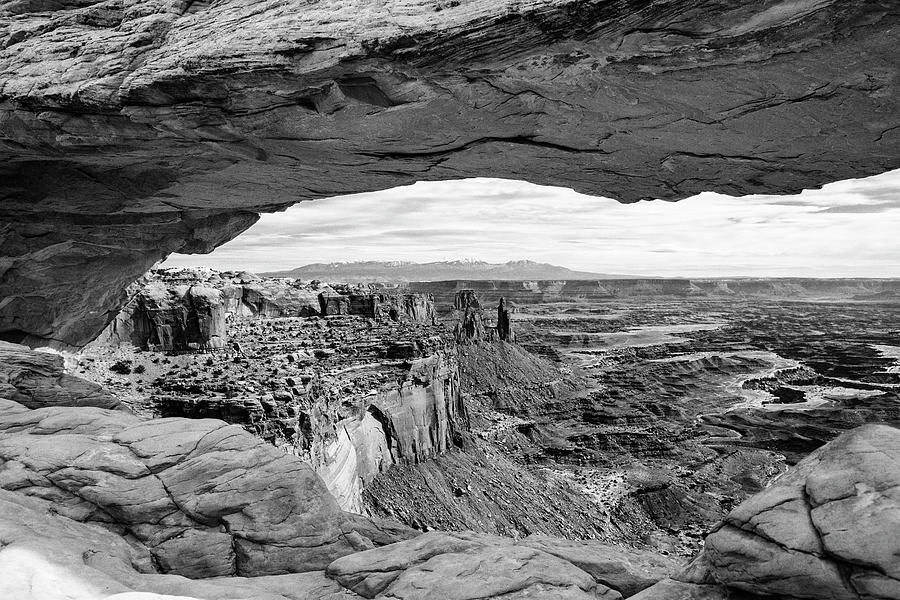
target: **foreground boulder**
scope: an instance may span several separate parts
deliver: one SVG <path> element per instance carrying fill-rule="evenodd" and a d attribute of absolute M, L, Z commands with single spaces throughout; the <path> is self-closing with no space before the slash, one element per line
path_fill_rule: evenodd
<path fill-rule="evenodd" d="M 264 575 L 320 570 L 337 557 L 409 537 L 406 531 L 343 512 L 309 465 L 264 443 L 240 427 L 215 420 L 174 418 L 145 421 L 126 413 L 93 408 L 52 407 L 30 410 L 15 402 L 0 399 L 0 488 L 52 501 L 57 513 L 76 521 L 99 524 L 131 538 L 147 548 L 162 572 L 198 577 L 234 575 Z"/>
<path fill-rule="evenodd" d="M 823 600 L 900 599 L 900 482 L 900 430 L 882 425 L 865 425 L 843 435 L 814 452 L 760 493 L 741 504 L 707 537 L 704 550 L 679 579 L 701 584 L 724 584 L 730 588 L 762 595 Z"/>
<path fill-rule="evenodd" d="M 619 547 L 599 542 L 571 540 L 547 536 L 533 535 L 522 540 L 522 545 L 542 551 L 567 561 L 592 575 L 597 582 L 617 591 L 627 598 L 665 578 L 677 571 L 680 566 L 678 561 L 653 552 Z"/>
<path fill-rule="evenodd" d="M 198 581 L 179 576 L 154 573 L 150 554 L 136 544 L 102 527 L 87 523 L 80 523 L 57 514 L 54 503 L 0 489 L 0 580 L 0 598 L 15 600 L 94 600 L 100 599 L 131 600 L 171 600 L 173 596 L 206 600 L 334 600 L 358 597 L 324 576 L 321 571 L 249 578 L 233 577 Z"/>
<path fill-rule="evenodd" d="M 432 532 L 407 541 L 337 559 L 325 572 L 345 587 L 366 598 L 393 598 L 407 600 L 431 598 L 462 600 L 497 597 L 547 599 L 556 598 L 617 600 L 622 595 L 598 582 L 589 574 L 568 561 L 529 546 L 515 543 L 512 539 L 481 534 Z"/>
<path fill-rule="evenodd" d="M 713 584 L 698 584 L 681 582 L 670 579 L 664 579 L 651 587 L 631 597 L 631 600 L 752 600 L 740 592 L 736 594 L 729 590 L 725 586 Z"/>
<path fill-rule="evenodd" d="M 106 408 L 114 408 L 120 405 L 119 400 L 99 385 L 65 373 L 63 358 L 57 354 L 46 352 L 34 352 L 23 346 L 0 341 L 0 398 L 8 398 L 30 408 L 37 408 L 54 405 L 87 406 Z"/>

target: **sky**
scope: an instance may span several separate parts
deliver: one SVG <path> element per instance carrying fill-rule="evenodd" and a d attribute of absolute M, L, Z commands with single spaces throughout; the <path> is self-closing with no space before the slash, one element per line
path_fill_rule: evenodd
<path fill-rule="evenodd" d="M 263 215 L 257 225 L 208 255 L 172 255 L 163 266 L 200 266 L 257 271 L 284 270 L 316 262 L 375 260 L 403 260 L 423 262 L 469 258 L 491 262 L 526 259 L 595 272 L 674 277 L 739 276 L 900 277 L 900 169 L 868 178 L 843 181 L 791 196 L 754 195 L 737 198 L 708 192 L 678 202 L 648 201 L 625 205 L 610 199 L 582 195 L 571 190 L 500 179 L 475 179 L 418 183 L 388 190 L 299 203 L 285 212 Z"/>

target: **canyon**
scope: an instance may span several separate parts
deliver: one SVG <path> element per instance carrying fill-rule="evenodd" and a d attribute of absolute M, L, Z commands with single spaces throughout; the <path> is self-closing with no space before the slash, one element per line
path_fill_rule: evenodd
<path fill-rule="evenodd" d="M 829 599 L 886 600 L 900 597 L 897 536 L 887 535 L 900 519 L 896 281 L 433 282 L 402 287 L 265 280 L 246 273 L 195 273 L 178 280 L 145 273 L 169 253 L 207 253 L 248 229 L 263 214 L 301 202 L 431 180 L 485 177 L 520 179 L 620 200 L 681 199 L 707 190 L 730 194 L 789 193 L 900 167 L 899 6 L 891 0 L 450 0 L 274 0 L 0 0 L 0 579 L 0 597 L 28 600 L 443 598 Z"/>
<path fill-rule="evenodd" d="M 641 598 L 824 598 L 893 597 L 890 558 L 857 557 L 859 541 L 836 542 L 835 551 L 805 546 L 807 534 L 785 524 L 810 519 L 802 514 L 832 515 L 824 527 L 845 527 L 828 502 L 847 502 L 845 492 L 817 492 L 816 499 L 780 500 L 828 475 L 832 486 L 858 485 L 879 508 L 877 515 L 856 507 L 863 532 L 900 509 L 882 478 L 896 473 L 897 431 L 880 424 L 840 433 L 864 422 L 900 425 L 895 353 L 900 317 L 890 281 L 854 283 L 870 295 L 849 300 L 847 282 L 792 282 L 790 300 L 777 282 L 756 282 L 739 295 L 716 286 L 687 298 L 680 287 L 635 285 L 624 293 L 597 295 L 534 294 L 495 307 L 470 290 L 440 282 L 394 286 L 327 284 L 200 269 L 151 271 L 107 330 L 80 353 L 34 352 L 10 343 L 0 348 L 5 398 L 0 486 L 7 505 L 28 513 L 28 531 L 6 524 L 7 556 L 35 543 L 66 519 L 65 556 L 76 556 L 110 534 L 124 538 L 91 565 L 111 587 L 222 598 L 221 576 L 233 578 L 240 593 L 271 593 L 273 598 L 338 597 L 420 597 L 417 590 L 481 598 L 483 580 L 492 594 L 525 593 L 528 597 Z M 269 502 L 283 502 L 283 484 L 257 486 L 284 479 L 313 478 L 303 498 L 328 498 L 315 512 L 303 504 L 293 514 L 325 523 L 312 539 L 308 520 L 277 529 L 282 536 L 304 532 L 302 540 L 268 535 Z M 802 586 L 777 578 L 787 572 L 771 547 L 807 557 L 793 565 Z M 156 499 L 141 474 L 148 467 L 173 500 Z M 780 517 L 779 529 L 758 532 L 745 523 L 767 522 Z M 873 443 L 889 458 L 880 466 L 866 458 Z M 38 582 L 47 568 L 42 562 L 27 562 Z M 837 584 L 834 573 L 850 569 L 853 583 Z M 195 501 L 182 496 L 192 485 L 206 491 Z M 534 289 L 534 284 L 503 284 L 493 288 Z M 148 500 L 129 508 L 128 493 Z M 70 442 L 51 451 L 61 434 Z"/>

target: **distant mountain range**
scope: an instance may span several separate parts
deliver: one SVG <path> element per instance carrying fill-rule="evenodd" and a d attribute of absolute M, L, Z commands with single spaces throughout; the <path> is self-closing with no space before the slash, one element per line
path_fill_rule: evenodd
<path fill-rule="evenodd" d="M 576 271 L 560 266 L 526 260 L 512 261 L 500 264 L 471 260 L 455 260 L 424 263 L 398 261 L 375 261 L 320 263 L 310 264 L 292 270 L 261 273 L 265 277 L 287 277 L 305 280 L 315 279 L 333 282 L 391 282 L 465 280 L 574 280 L 627 279 L 638 278 L 627 275 Z"/>

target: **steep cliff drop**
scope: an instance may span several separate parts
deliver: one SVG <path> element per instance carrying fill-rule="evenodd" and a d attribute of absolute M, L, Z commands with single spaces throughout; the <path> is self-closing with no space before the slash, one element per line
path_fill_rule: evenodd
<path fill-rule="evenodd" d="M 331 285 L 201 269 L 174 269 L 151 272 L 131 301 L 99 338 L 79 357 L 82 372 L 117 389 L 130 407 L 142 414 L 160 417 L 216 418 L 239 425 L 268 442 L 310 463 L 343 509 L 363 513 L 363 487 L 394 464 L 420 463 L 459 444 L 459 433 L 468 423 L 460 394 L 459 371 L 455 342 L 436 324 L 432 296 L 368 286 Z"/>

